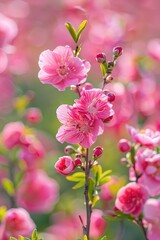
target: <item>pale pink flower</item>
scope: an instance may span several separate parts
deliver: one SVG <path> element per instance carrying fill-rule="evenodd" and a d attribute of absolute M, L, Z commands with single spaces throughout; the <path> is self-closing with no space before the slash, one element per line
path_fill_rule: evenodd
<path fill-rule="evenodd" d="M 33 221 L 26 210 L 22 208 L 12 208 L 7 211 L 5 218 L 4 218 L 0 227 L 0 239 L 3 240 L 9 240 L 11 236 L 17 238 L 18 238 L 19 235 L 26 237 L 30 237 L 32 233 L 32 232 L 36 227 Z"/>
<path fill-rule="evenodd" d="M 138 181 L 142 185 L 146 188 L 148 192 L 151 196 L 155 196 L 159 194 L 160 194 L 160 154 L 158 154 L 154 151 L 150 149 L 148 149 L 141 147 L 137 152 L 135 157 L 136 163 L 136 169 L 137 171 L 141 176 Z"/>
<path fill-rule="evenodd" d="M 72 50 L 69 46 L 59 46 L 52 51 L 50 50 L 46 50 L 44 51 L 40 54 L 39 63 L 40 70 L 38 76 L 41 82 L 45 84 L 50 84 L 57 88 L 58 90 L 62 91 L 64 90 L 71 85 L 77 85 L 85 82 L 86 78 L 87 78 L 87 74 L 90 69 L 90 64 L 87 62 L 83 61 L 79 58 L 78 57 L 74 57 Z"/>
<path fill-rule="evenodd" d="M 126 214 L 130 214 L 136 217 L 137 216 L 142 213 L 143 206 L 148 197 L 148 193 L 147 192 L 143 187 L 138 184 L 134 182 L 132 182 L 123 187 L 118 191 L 116 200 L 115 205 L 119 210 Z"/>
<path fill-rule="evenodd" d="M 104 121 L 110 117 L 113 116 L 114 112 L 112 108 L 113 105 L 108 101 L 108 96 L 106 96 L 104 92 L 100 89 L 98 89 L 92 88 L 94 89 L 86 90 L 83 91 L 82 90 L 80 99 L 75 100 L 75 106 L 79 108 L 82 112 L 87 112 L 94 116 L 95 118 L 100 119 L 103 121 Z"/>
<path fill-rule="evenodd" d="M 62 158 L 61 156 L 55 164 L 55 168 L 57 172 L 63 175 L 67 175 L 74 171 L 74 170 L 76 166 L 73 160 L 70 156 L 63 156 Z"/>
<path fill-rule="evenodd" d="M 151 57 L 152 57 L 156 60 L 160 61 L 160 39 L 151 39 L 148 45 L 148 51 Z"/>
<path fill-rule="evenodd" d="M 51 211 L 53 207 L 57 201 L 58 197 L 58 186 L 57 182 L 53 179 L 48 177 L 45 172 L 44 172 L 40 170 L 35 170 L 37 171 L 32 171 L 27 173 L 21 182 L 18 188 L 17 193 L 17 201 L 18 205 L 26 209 L 27 211 L 32 212 L 39 212 L 39 213 Z"/>
<path fill-rule="evenodd" d="M 144 211 L 143 209 L 144 214 L 144 218 L 147 223 L 147 236 L 148 240 L 159 240 L 160 234 L 160 201 L 159 199 L 148 199 L 144 205 Z"/>
<path fill-rule="evenodd" d="M 34 124 L 36 124 L 40 122 L 42 118 L 42 114 L 40 110 L 41 109 L 39 109 L 35 107 L 31 107 L 33 108 L 28 108 L 26 111 L 25 116 L 25 120 L 26 118 L 27 122 Z"/>
<path fill-rule="evenodd" d="M 142 131 L 135 129 L 135 128 L 131 126 L 127 126 L 128 131 L 132 138 L 135 143 L 138 143 L 142 145 L 143 146 L 150 148 L 154 148 L 156 146 L 160 146 L 160 131 L 154 131 L 150 129 L 140 130 Z"/>
<path fill-rule="evenodd" d="M 10 122 L 8 123 L 7 123 L 4 127 L 2 131 L 2 140 L 6 148 L 11 149 L 15 147 L 20 145 L 21 143 L 21 139 L 23 135 L 25 128 L 25 127 L 22 122 Z"/>
<path fill-rule="evenodd" d="M 61 105 L 57 110 L 57 116 L 59 120 L 63 125 L 60 127 L 56 136 L 57 140 L 61 142 L 61 143 L 66 142 L 73 144 L 79 144 L 84 147 L 87 148 L 91 146 L 96 140 L 98 135 L 102 134 L 104 129 L 104 125 L 102 121 L 96 118 L 90 114 L 82 111 L 81 109 L 68 105 Z"/>

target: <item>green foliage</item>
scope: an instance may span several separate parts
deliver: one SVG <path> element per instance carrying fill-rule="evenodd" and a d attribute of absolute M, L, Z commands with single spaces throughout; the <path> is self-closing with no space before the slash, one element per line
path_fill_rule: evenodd
<path fill-rule="evenodd" d="M 6 178 L 5 178 L 3 179 L 2 180 L 2 185 L 6 192 L 7 192 L 9 196 L 13 196 L 15 192 L 13 183 L 10 179 Z"/>
<path fill-rule="evenodd" d="M 2 221 L 5 216 L 7 210 L 6 206 L 1 206 L 0 209 L 0 222 L 2 222 Z"/>
<path fill-rule="evenodd" d="M 129 220 L 133 221 L 134 219 L 134 217 L 133 216 L 129 214 L 125 214 L 120 211 L 116 211 L 115 215 L 113 216 L 103 216 L 104 219 L 111 221 L 113 221 L 126 220 L 126 219 Z"/>
<path fill-rule="evenodd" d="M 32 234 L 31 238 L 27 238 L 22 236 L 19 236 L 18 239 L 14 238 L 15 237 L 10 237 L 10 240 L 45 240 L 43 239 L 42 238 L 38 236 L 37 230 L 35 229 L 32 233 Z"/>
<path fill-rule="evenodd" d="M 107 240 L 107 237 L 105 236 L 100 239 L 101 240 Z"/>
<path fill-rule="evenodd" d="M 78 41 L 80 37 L 82 32 L 85 28 L 87 24 L 87 20 L 84 20 L 79 26 L 77 32 L 75 29 L 72 25 L 72 24 L 67 22 L 66 24 L 65 22 L 65 25 L 69 32 L 71 36 L 75 43 L 78 43 Z"/>
<path fill-rule="evenodd" d="M 83 172 L 79 172 L 75 173 L 72 175 L 66 177 L 66 179 L 73 182 L 77 182 L 77 183 L 74 187 L 73 185 L 73 189 L 77 189 L 83 187 L 85 184 L 85 173 Z"/>

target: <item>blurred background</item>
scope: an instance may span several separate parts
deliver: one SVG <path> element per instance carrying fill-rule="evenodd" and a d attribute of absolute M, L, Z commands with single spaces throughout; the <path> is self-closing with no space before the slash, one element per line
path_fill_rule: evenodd
<path fill-rule="evenodd" d="M 72 104 L 77 95 L 69 89 L 63 93 L 49 85 L 42 85 L 38 78 L 38 61 L 40 53 L 47 49 L 53 50 L 57 45 L 69 45 L 75 50 L 75 46 L 64 24 L 69 21 L 76 28 L 85 19 L 89 20 L 80 42 L 82 46 L 81 58 L 90 61 L 92 67 L 87 81 L 98 87 L 102 85 L 102 78 L 99 66 L 95 59 L 97 53 L 106 52 L 107 60 L 111 59 L 113 46 L 123 46 L 123 55 L 119 58 L 113 74 L 114 80 L 108 87 L 117 96 L 114 105 L 115 115 L 111 122 L 106 125 L 105 134 L 99 137 L 96 144 L 104 147 L 104 154 L 100 161 L 104 169 L 112 169 L 113 185 L 110 189 L 107 185 L 105 191 L 111 191 L 108 200 L 103 199 L 96 208 L 103 208 L 103 216 L 107 209 L 112 209 L 114 205 L 114 200 L 117 190 L 128 181 L 128 171 L 120 162 L 122 155 L 118 152 L 117 144 L 120 138 L 129 138 L 126 128 L 126 124 L 132 125 L 137 128 L 145 128 L 150 127 L 155 130 L 160 130 L 160 55 L 160 36 L 159 23 L 160 1 L 156 0 L 107 0 L 0 0 L 0 128 L 3 129 L 6 123 L 10 122 L 21 121 L 33 128 L 35 133 L 45 150 L 41 167 L 51 179 L 55 179 L 59 186 L 59 198 L 50 212 L 36 213 L 31 213 L 39 231 L 45 234 L 45 240 L 61 239 L 70 240 L 75 239 L 82 232 L 77 212 L 83 212 L 83 190 L 72 190 L 73 183 L 67 182 L 64 176 L 60 176 L 55 172 L 54 164 L 60 156 L 64 155 L 64 146 L 58 143 L 55 136 L 60 125 L 56 117 L 56 110 L 60 104 Z M 143 235 L 136 225 L 127 221 L 124 224 L 123 240 L 143 240 Z M 122 222 L 108 222 L 101 230 L 100 234 L 104 235 L 104 228 L 108 239 L 118 240 L 119 231 L 122 227 Z M 40 109 L 42 116 L 41 121 L 34 125 L 32 121 L 27 121 L 26 117 L 27 109 L 32 107 Z M 68 235 L 60 236 L 63 226 Z M 96 227 L 100 229 L 101 224 L 95 223 Z M 4 199 L 0 205 L 7 204 Z"/>

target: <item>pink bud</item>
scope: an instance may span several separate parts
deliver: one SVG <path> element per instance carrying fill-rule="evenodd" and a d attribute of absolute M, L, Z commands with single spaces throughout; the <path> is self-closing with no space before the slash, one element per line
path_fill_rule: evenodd
<path fill-rule="evenodd" d="M 26 113 L 25 117 L 28 122 L 34 124 L 35 124 L 41 121 L 42 117 L 42 115 L 40 109 L 36 108 L 28 108 L 26 112 Z"/>
<path fill-rule="evenodd" d="M 71 173 L 75 168 L 75 166 L 74 162 L 72 158 L 68 156 L 62 156 L 64 157 L 60 157 L 58 161 L 55 163 L 55 167 L 57 172 L 63 175 L 67 175 Z"/>
<path fill-rule="evenodd" d="M 118 147 L 121 152 L 129 152 L 131 148 L 131 143 L 127 140 L 125 139 L 121 139 L 118 144 Z"/>
<path fill-rule="evenodd" d="M 115 100 L 115 96 L 114 93 L 108 91 L 104 91 L 105 95 L 108 97 L 108 101 L 111 102 L 113 102 Z"/>
<path fill-rule="evenodd" d="M 98 55 L 97 53 L 96 59 L 98 63 L 105 63 L 106 61 L 106 54 L 104 53 L 99 53 Z"/>
<path fill-rule="evenodd" d="M 106 83 L 111 83 L 109 82 L 113 81 L 113 77 L 110 75 L 109 75 L 106 80 Z"/>
<path fill-rule="evenodd" d="M 103 121 L 105 123 L 106 123 L 112 120 L 113 116 L 112 114 L 111 116 L 110 116 Z"/>
<path fill-rule="evenodd" d="M 100 146 L 98 146 L 94 148 L 93 151 L 93 155 L 95 160 L 101 157 L 103 153 L 103 148 Z"/>
<path fill-rule="evenodd" d="M 118 46 L 113 49 L 113 54 L 117 56 L 117 57 L 122 55 L 123 51 L 122 47 Z"/>
<path fill-rule="evenodd" d="M 83 164 L 82 163 L 82 162 L 80 158 L 75 158 L 74 162 L 75 166 Z"/>

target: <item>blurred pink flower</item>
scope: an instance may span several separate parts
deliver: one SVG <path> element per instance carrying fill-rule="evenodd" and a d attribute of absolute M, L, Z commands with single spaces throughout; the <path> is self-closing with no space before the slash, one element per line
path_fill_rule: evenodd
<path fill-rule="evenodd" d="M 1 14 L 0 15 L 0 48 L 4 47 L 9 44 L 11 44 L 13 39 L 14 39 L 17 34 L 18 31 L 16 23 L 11 19 Z"/>
<path fill-rule="evenodd" d="M 66 142 L 74 144 L 79 144 L 82 146 L 87 148 L 91 146 L 96 140 L 97 136 L 103 133 L 104 124 L 101 120 L 97 119 L 89 113 L 86 114 L 86 112 L 81 110 L 81 108 L 75 107 L 68 105 L 61 105 L 57 110 L 57 116 L 59 120 L 63 125 L 60 127 L 56 136 L 57 140 L 61 142 L 61 143 Z"/>
<path fill-rule="evenodd" d="M 103 121 L 104 121 L 110 117 L 113 116 L 114 112 L 112 108 L 113 105 L 108 101 L 108 96 L 106 96 L 104 92 L 100 89 L 97 89 L 93 88 L 93 89 L 81 91 L 81 95 L 80 99 L 75 100 L 75 107 L 78 107 L 79 111 L 81 111 L 84 113 L 89 113 L 95 117 L 95 118 L 100 119 Z"/>
<path fill-rule="evenodd" d="M 25 127 L 22 122 L 10 122 L 8 123 L 7 123 L 4 127 L 2 131 L 2 140 L 6 148 L 11 149 L 20 145 L 21 143 L 21 139 L 25 129 Z"/>
<path fill-rule="evenodd" d="M 156 146 L 160 146 L 160 131 L 154 131 L 150 129 L 141 130 L 141 131 L 136 129 L 133 127 L 128 125 L 127 127 L 128 131 L 132 138 L 132 140 L 136 143 L 142 144 L 141 145 L 152 149 Z"/>
<path fill-rule="evenodd" d="M 9 240 L 11 236 L 17 238 L 18 238 L 19 235 L 26 237 L 30 237 L 32 232 L 36 227 L 33 221 L 30 217 L 28 213 L 25 209 L 21 208 L 12 208 L 7 211 L 5 218 L 4 218 L 0 227 L 0 239 L 3 240 Z"/>
<path fill-rule="evenodd" d="M 151 196 L 155 196 L 160 194 L 160 170 L 159 172 L 160 166 L 160 154 L 158 154 L 154 151 L 150 149 L 142 148 L 140 148 L 137 152 L 135 157 L 136 163 L 136 169 L 141 176 L 138 181 L 138 182 L 146 188 L 148 192 Z"/>
<path fill-rule="evenodd" d="M 26 110 L 25 117 L 27 121 L 28 122 L 34 124 L 38 123 L 40 122 L 42 118 L 42 114 L 40 110 L 40 109 L 33 107 L 31 108 L 29 108 Z"/>
<path fill-rule="evenodd" d="M 37 171 L 33 171 L 26 173 L 26 174 L 21 182 L 17 191 L 17 201 L 18 205 L 26 209 L 27 211 L 32 212 L 38 212 L 40 213 L 47 212 L 51 211 L 56 202 L 58 198 L 58 186 L 57 182 L 53 179 L 48 177 L 44 171 L 40 170 L 35 170 Z"/>
<path fill-rule="evenodd" d="M 143 209 L 144 214 L 144 218 L 147 223 L 147 234 L 148 240 L 159 240 L 160 232 L 160 227 L 159 229 L 160 223 L 160 200 L 158 199 L 148 199 L 144 205 L 144 211 Z"/>
<path fill-rule="evenodd" d="M 96 239 L 100 237 L 104 234 L 107 224 L 106 220 L 104 220 L 102 216 L 103 216 L 103 212 L 102 211 L 98 209 L 94 209 L 92 213 L 91 221 L 90 230 L 90 234 L 91 238 L 96 240 Z"/>
<path fill-rule="evenodd" d="M 38 76 L 41 82 L 45 84 L 50 84 L 57 88 L 60 92 L 64 90 L 71 85 L 77 85 L 85 82 L 86 78 L 87 78 L 87 74 L 90 69 L 90 64 L 87 62 L 83 61 L 79 58 L 78 57 L 74 57 L 72 50 L 69 46 L 59 46 L 52 51 L 48 50 L 43 51 L 40 55 L 39 60 L 39 66 L 41 70 L 39 72 Z"/>
<path fill-rule="evenodd" d="M 62 158 L 61 156 L 55 164 L 55 168 L 57 172 L 63 175 L 67 175 L 74 171 L 74 170 L 76 166 L 73 160 L 70 156 L 63 156 Z"/>
<path fill-rule="evenodd" d="M 148 193 L 147 192 L 143 187 L 138 184 L 134 182 L 132 182 L 123 187 L 118 191 L 116 200 L 115 205 L 119 210 L 126 214 L 131 214 L 136 217 L 142 212 L 143 206 L 148 197 Z"/>
<path fill-rule="evenodd" d="M 153 59 L 160 61 L 160 39 L 151 39 L 149 43 L 148 44 L 148 51 L 151 57 L 153 57 Z"/>

